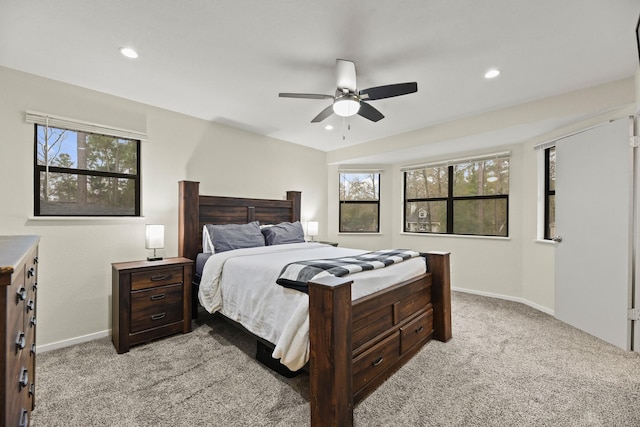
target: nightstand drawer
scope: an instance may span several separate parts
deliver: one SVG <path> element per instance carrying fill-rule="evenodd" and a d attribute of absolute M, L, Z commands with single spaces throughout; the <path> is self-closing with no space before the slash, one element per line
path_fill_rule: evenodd
<path fill-rule="evenodd" d="M 183 284 L 174 284 L 172 285 L 162 286 L 144 290 L 131 292 L 131 321 L 130 328 L 132 333 L 165 325 L 183 320 Z"/>
<path fill-rule="evenodd" d="M 183 267 L 163 267 L 165 268 L 149 269 L 144 271 L 131 274 L 131 290 L 137 290 L 166 285 L 174 284 L 183 282 Z"/>

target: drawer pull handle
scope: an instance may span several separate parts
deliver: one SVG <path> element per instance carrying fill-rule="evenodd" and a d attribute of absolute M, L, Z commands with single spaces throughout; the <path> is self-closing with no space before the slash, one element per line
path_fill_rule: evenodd
<path fill-rule="evenodd" d="M 31 348 L 31 350 L 30 350 L 32 354 L 36 354 L 36 344 L 34 343 L 32 343 Z"/>
<path fill-rule="evenodd" d="M 33 260 L 34 263 L 37 264 L 38 264 L 39 260 L 38 256 L 35 256 Z"/>
<path fill-rule="evenodd" d="M 29 421 L 28 412 L 26 409 L 22 408 L 19 422 L 18 426 L 21 427 L 26 427 L 29 425 Z"/>
<path fill-rule="evenodd" d="M 35 315 L 34 317 L 33 315 L 30 319 L 30 325 L 31 327 L 35 327 L 37 323 Z"/>
<path fill-rule="evenodd" d="M 153 295 L 149 298 L 153 301 L 155 301 L 159 300 L 164 299 L 166 295 L 164 293 L 162 294 Z"/>
<path fill-rule="evenodd" d="M 26 341 L 25 334 L 21 332 L 19 332 L 17 336 L 16 341 L 17 349 L 20 350 L 24 349 L 26 345 Z"/>
<path fill-rule="evenodd" d="M 160 320 L 164 318 L 165 316 L 165 312 L 157 314 L 151 316 L 151 319 L 155 321 L 156 320 Z"/>
<path fill-rule="evenodd" d="M 26 305 L 27 312 L 28 312 L 35 309 L 35 302 L 33 300 L 29 300 Z"/>
<path fill-rule="evenodd" d="M 372 366 L 376 366 L 380 365 L 383 361 L 384 360 L 382 356 L 379 356 L 377 359 L 372 362 Z"/>
<path fill-rule="evenodd" d="M 28 371 L 27 369 L 23 367 L 21 370 L 19 378 L 19 382 L 20 388 L 27 386 L 29 382 L 28 377 Z"/>
<path fill-rule="evenodd" d="M 29 268 L 27 275 L 28 277 L 32 277 L 35 276 L 35 270 L 32 266 L 31 268 Z"/>
<path fill-rule="evenodd" d="M 31 383 L 29 387 L 29 396 L 33 396 L 35 393 L 35 384 L 33 383 Z"/>
<path fill-rule="evenodd" d="M 151 281 L 161 281 L 167 279 L 171 277 L 170 275 L 165 274 L 163 275 L 159 275 L 151 276 Z"/>
<path fill-rule="evenodd" d="M 17 291 L 18 301 L 22 301 L 26 299 L 27 295 L 26 289 L 23 287 L 22 287 Z"/>
<path fill-rule="evenodd" d="M 33 290 L 36 291 L 37 291 L 38 284 L 36 283 L 38 282 L 34 282 L 33 286 Z"/>
<path fill-rule="evenodd" d="M 420 333 L 425 329 L 423 328 L 425 327 L 421 326 L 415 330 L 416 333 Z"/>

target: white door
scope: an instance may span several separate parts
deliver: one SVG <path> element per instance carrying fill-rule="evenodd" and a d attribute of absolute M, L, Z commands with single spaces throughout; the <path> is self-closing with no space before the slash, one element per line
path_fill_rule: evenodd
<path fill-rule="evenodd" d="M 631 270 L 630 252 L 631 238 L 630 215 L 631 203 L 629 131 L 629 120 L 620 119 L 558 141 L 556 148 L 556 232 L 563 240 L 557 244 L 555 256 L 555 316 L 559 319 L 619 347 L 629 350 L 630 342 L 630 323 L 627 311 L 630 302 Z"/>

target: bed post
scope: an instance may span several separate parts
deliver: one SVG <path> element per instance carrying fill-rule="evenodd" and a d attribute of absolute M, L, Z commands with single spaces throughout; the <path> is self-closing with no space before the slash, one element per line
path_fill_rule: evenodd
<path fill-rule="evenodd" d="M 199 249 L 197 245 L 197 241 L 199 221 L 199 182 L 189 181 L 179 181 L 179 219 L 178 254 L 179 256 L 195 260 Z"/>
<path fill-rule="evenodd" d="M 287 200 L 293 201 L 291 222 L 300 221 L 301 205 L 301 191 L 287 191 Z"/>
<path fill-rule="evenodd" d="M 432 274 L 432 301 L 434 312 L 434 338 L 440 341 L 446 342 L 450 340 L 452 336 L 451 315 L 450 265 L 450 253 L 446 252 L 429 252 L 425 254 L 427 261 L 428 269 Z"/>
<path fill-rule="evenodd" d="M 322 278 L 308 284 L 309 292 L 310 386 L 311 427 L 348 427 L 353 425 L 353 400 L 352 351 L 352 318 L 351 281 L 330 276 Z"/>

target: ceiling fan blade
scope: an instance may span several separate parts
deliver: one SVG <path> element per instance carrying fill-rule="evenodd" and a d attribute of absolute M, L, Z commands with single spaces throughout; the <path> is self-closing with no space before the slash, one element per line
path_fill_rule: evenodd
<path fill-rule="evenodd" d="M 351 92 L 355 93 L 356 89 L 356 77 L 355 64 L 353 61 L 338 59 L 336 61 L 336 67 L 337 89 L 347 89 Z"/>
<path fill-rule="evenodd" d="M 329 106 L 320 112 L 311 122 L 314 123 L 320 122 L 324 120 L 332 114 L 333 114 L 333 105 L 329 105 Z"/>
<path fill-rule="evenodd" d="M 331 99 L 335 98 L 332 95 L 318 94 L 294 93 L 279 93 L 279 97 L 295 98 L 308 99 Z"/>
<path fill-rule="evenodd" d="M 377 122 L 385 117 L 383 114 L 371 105 L 361 101 L 360 104 L 360 108 L 357 114 L 374 122 Z"/>
<path fill-rule="evenodd" d="M 366 89 L 360 91 L 359 94 L 362 99 L 371 100 L 383 99 L 417 92 L 417 82 L 409 82 L 407 83 L 403 83 L 380 86 Z"/>

